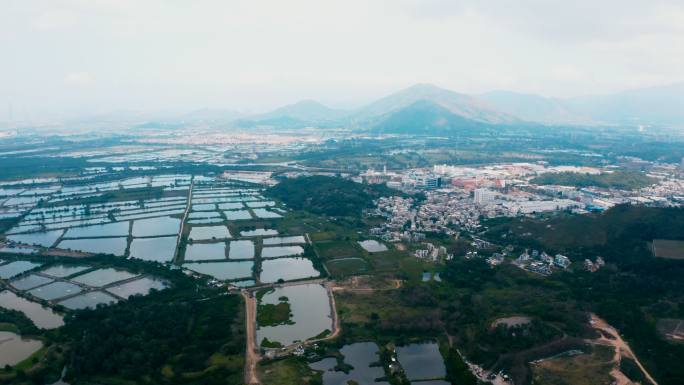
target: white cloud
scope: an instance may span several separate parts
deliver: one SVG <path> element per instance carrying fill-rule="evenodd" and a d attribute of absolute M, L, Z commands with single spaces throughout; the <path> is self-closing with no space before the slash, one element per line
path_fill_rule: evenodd
<path fill-rule="evenodd" d="M 154 0 L 13 0 L 0 14 L 0 48 L 9 59 L 0 61 L 0 105 L 9 102 L 62 110 L 115 106 L 122 108 L 177 108 L 223 107 L 254 110 L 266 109 L 303 98 L 315 98 L 331 104 L 369 99 L 418 82 L 431 82 L 463 92 L 480 92 L 504 88 L 553 96 L 583 95 L 684 80 L 684 3 L 680 0 L 347 0 L 216 0 L 178 1 Z M 88 94 L 77 91 L 87 85 Z"/>
<path fill-rule="evenodd" d="M 77 20 L 77 15 L 72 11 L 61 9 L 49 10 L 41 13 L 36 16 L 32 23 L 32 25 L 35 29 L 45 31 L 55 30 L 68 28 L 74 26 Z"/>
<path fill-rule="evenodd" d="M 94 80 L 92 75 L 88 72 L 72 72 L 67 74 L 64 78 L 64 84 L 71 87 L 84 87 L 93 84 Z"/>

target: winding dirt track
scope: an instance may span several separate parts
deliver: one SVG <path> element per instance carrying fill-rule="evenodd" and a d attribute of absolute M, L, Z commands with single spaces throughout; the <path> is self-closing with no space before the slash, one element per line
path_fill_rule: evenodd
<path fill-rule="evenodd" d="M 617 366 L 611 373 L 616 380 L 616 383 L 621 384 L 631 383 L 619 369 L 620 360 L 623 356 L 632 359 L 643 373 L 644 377 L 654 385 L 658 385 L 658 384 L 643 366 L 636 356 L 627 342 L 623 340 L 618 331 L 601 318 L 594 314 L 591 314 L 591 321 L 594 328 L 610 336 L 612 338 L 607 338 L 603 336 L 592 342 L 615 347 L 615 355 L 614 360 Z"/>

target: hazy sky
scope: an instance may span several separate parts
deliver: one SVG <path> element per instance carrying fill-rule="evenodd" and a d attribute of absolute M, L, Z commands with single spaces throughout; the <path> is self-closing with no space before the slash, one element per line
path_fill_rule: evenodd
<path fill-rule="evenodd" d="M 680 0 L 450 0 L 276 0 L 272 1 L 134 0 L 2 0 L 0 7 L 0 120 L 9 116 L 10 108 L 15 118 L 96 113 L 119 110 L 189 110 L 204 107 L 258 111 L 309 97 L 339 107 L 353 106 L 418 82 L 428 82 L 465 93 L 504 89 L 561 97 L 599 93 L 684 80 L 684 1 Z"/>

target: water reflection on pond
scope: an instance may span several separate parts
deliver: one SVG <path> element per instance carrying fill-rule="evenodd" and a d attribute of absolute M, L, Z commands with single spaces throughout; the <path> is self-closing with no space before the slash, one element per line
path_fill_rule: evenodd
<path fill-rule="evenodd" d="M 389 249 L 385 245 L 375 240 L 366 240 L 358 242 L 363 249 L 370 253 L 377 252 L 387 251 Z"/>
<path fill-rule="evenodd" d="M 92 237 L 115 236 L 127 236 L 129 233 L 129 224 L 128 220 L 123 222 L 108 223 L 106 224 L 71 228 L 67 230 L 66 234 L 63 236 L 66 238 L 81 238 Z"/>
<path fill-rule="evenodd" d="M 43 346 L 42 342 L 38 340 L 23 338 L 17 334 L 5 331 L 0 331 L 0 366 L 10 365 L 11 366 L 19 363 L 29 357 Z"/>
<path fill-rule="evenodd" d="M 284 258 L 264 260 L 262 262 L 262 271 L 260 277 L 260 281 L 264 283 L 275 283 L 282 279 L 284 281 L 315 277 L 319 276 L 320 272 L 314 268 L 311 260 L 304 258 L 298 257 L 296 258 Z"/>
<path fill-rule="evenodd" d="M 12 241 L 32 245 L 37 245 L 45 247 L 49 247 L 53 245 L 59 238 L 63 234 L 64 230 L 54 230 L 56 231 L 39 232 L 22 234 L 10 235 L 7 238 Z"/>
<path fill-rule="evenodd" d="M 64 240 L 59 243 L 57 247 L 63 249 L 74 250 L 96 254 L 109 254 L 119 256 L 123 256 L 125 252 L 128 242 L 126 237 L 118 237 L 116 238 L 100 238 L 74 239 Z"/>
<path fill-rule="evenodd" d="M 99 291 L 92 291 L 76 296 L 67 299 L 58 303 L 63 306 L 69 309 L 75 310 L 89 308 L 94 308 L 100 304 L 109 304 L 114 303 L 118 301 L 118 299 L 109 294 Z"/>
<path fill-rule="evenodd" d="M 226 259 L 226 243 L 222 242 L 217 243 L 196 243 L 187 245 L 184 257 L 184 261 L 216 260 L 222 260 Z"/>
<path fill-rule="evenodd" d="M 323 371 L 323 385 L 346 385 L 354 381 L 359 384 L 378 385 L 389 385 L 389 382 L 375 382 L 376 379 L 384 377 L 384 369 L 380 366 L 370 366 L 379 362 L 379 347 L 373 342 L 363 342 L 346 345 L 339 351 L 344 357 L 344 363 L 351 365 L 352 369 L 348 373 L 333 370 L 337 363 L 335 358 L 327 358 L 320 361 L 309 364 L 313 370 Z"/>
<path fill-rule="evenodd" d="M 270 341 L 278 342 L 285 346 L 298 341 L 304 341 L 318 335 L 326 330 L 332 331 L 332 322 L 330 302 L 326 289 L 321 284 L 306 284 L 301 285 L 282 287 L 277 288 L 261 297 L 260 304 L 278 304 L 283 296 L 288 298 L 292 315 L 292 324 L 259 327 L 257 331 L 257 340 L 261 343 L 265 337 Z"/>
<path fill-rule="evenodd" d="M 437 343 L 433 342 L 428 342 L 424 343 L 416 343 L 397 347 L 397 358 L 405 372 L 408 380 L 434 379 L 443 378 L 446 374 L 446 369 Z"/>
<path fill-rule="evenodd" d="M 0 278 L 5 279 L 11 278 L 22 273 L 42 265 L 41 263 L 36 263 L 28 261 L 15 261 L 9 263 L 5 265 L 0 266 Z"/>
<path fill-rule="evenodd" d="M 177 239 L 176 235 L 171 237 L 145 238 L 133 239 L 130 246 L 130 257 L 149 261 L 164 262 L 168 262 L 173 259 L 176 247 Z"/>
<path fill-rule="evenodd" d="M 255 251 L 254 244 L 252 241 L 248 240 L 230 241 L 229 248 L 229 259 L 253 259 Z"/>
<path fill-rule="evenodd" d="M 300 246 L 272 246 L 270 247 L 263 247 L 261 255 L 262 258 L 274 258 L 286 256 L 296 255 L 300 255 L 304 253 L 304 249 Z"/>
<path fill-rule="evenodd" d="M 229 230 L 226 226 L 206 226 L 202 227 L 192 227 L 189 235 L 189 239 L 196 240 L 202 240 L 223 239 L 232 237 Z"/>
<path fill-rule="evenodd" d="M 252 275 L 253 261 L 242 261 L 238 262 L 207 262 L 203 263 L 199 262 L 195 263 L 187 263 L 183 264 L 183 267 L 201 274 L 208 275 L 220 280 L 228 280 L 244 278 L 250 278 Z"/>
<path fill-rule="evenodd" d="M 178 234 L 180 226 L 180 219 L 169 217 L 156 217 L 158 218 L 140 219 L 133 222 L 132 234 L 134 237 L 153 236 Z"/>
<path fill-rule="evenodd" d="M 64 325 L 63 317 L 52 310 L 37 303 L 29 301 L 27 299 L 20 297 L 9 291 L 5 289 L 5 291 L 0 292 L 0 306 L 5 308 L 19 311 L 25 314 L 37 327 L 45 329 L 52 329 Z"/>

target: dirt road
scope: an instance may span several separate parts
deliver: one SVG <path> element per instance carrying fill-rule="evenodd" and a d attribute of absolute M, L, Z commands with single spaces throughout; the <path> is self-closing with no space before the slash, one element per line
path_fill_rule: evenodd
<path fill-rule="evenodd" d="M 260 384 L 257 373 L 257 365 L 261 358 L 258 352 L 259 352 L 256 340 L 256 332 L 255 328 L 256 322 L 256 300 L 249 291 L 243 290 L 241 293 L 245 301 L 246 313 L 245 321 L 246 343 L 245 366 L 244 381 L 246 385 L 256 385 Z"/>
<path fill-rule="evenodd" d="M 594 328 L 602 332 L 602 336 L 599 338 L 589 342 L 612 346 L 615 348 L 615 353 L 614 360 L 617 366 L 611 373 L 618 384 L 625 384 L 630 382 L 619 369 L 619 365 L 622 358 L 623 357 L 629 358 L 633 360 L 642 372 L 645 378 L 650 381 L 653 385 L 658 385 L 656 382 L 643 366 L 636 356 L 627 342 L 623 340 L 618 331 L 605 321 L 594 314 L 591 314 L 591 323 Z"/>

